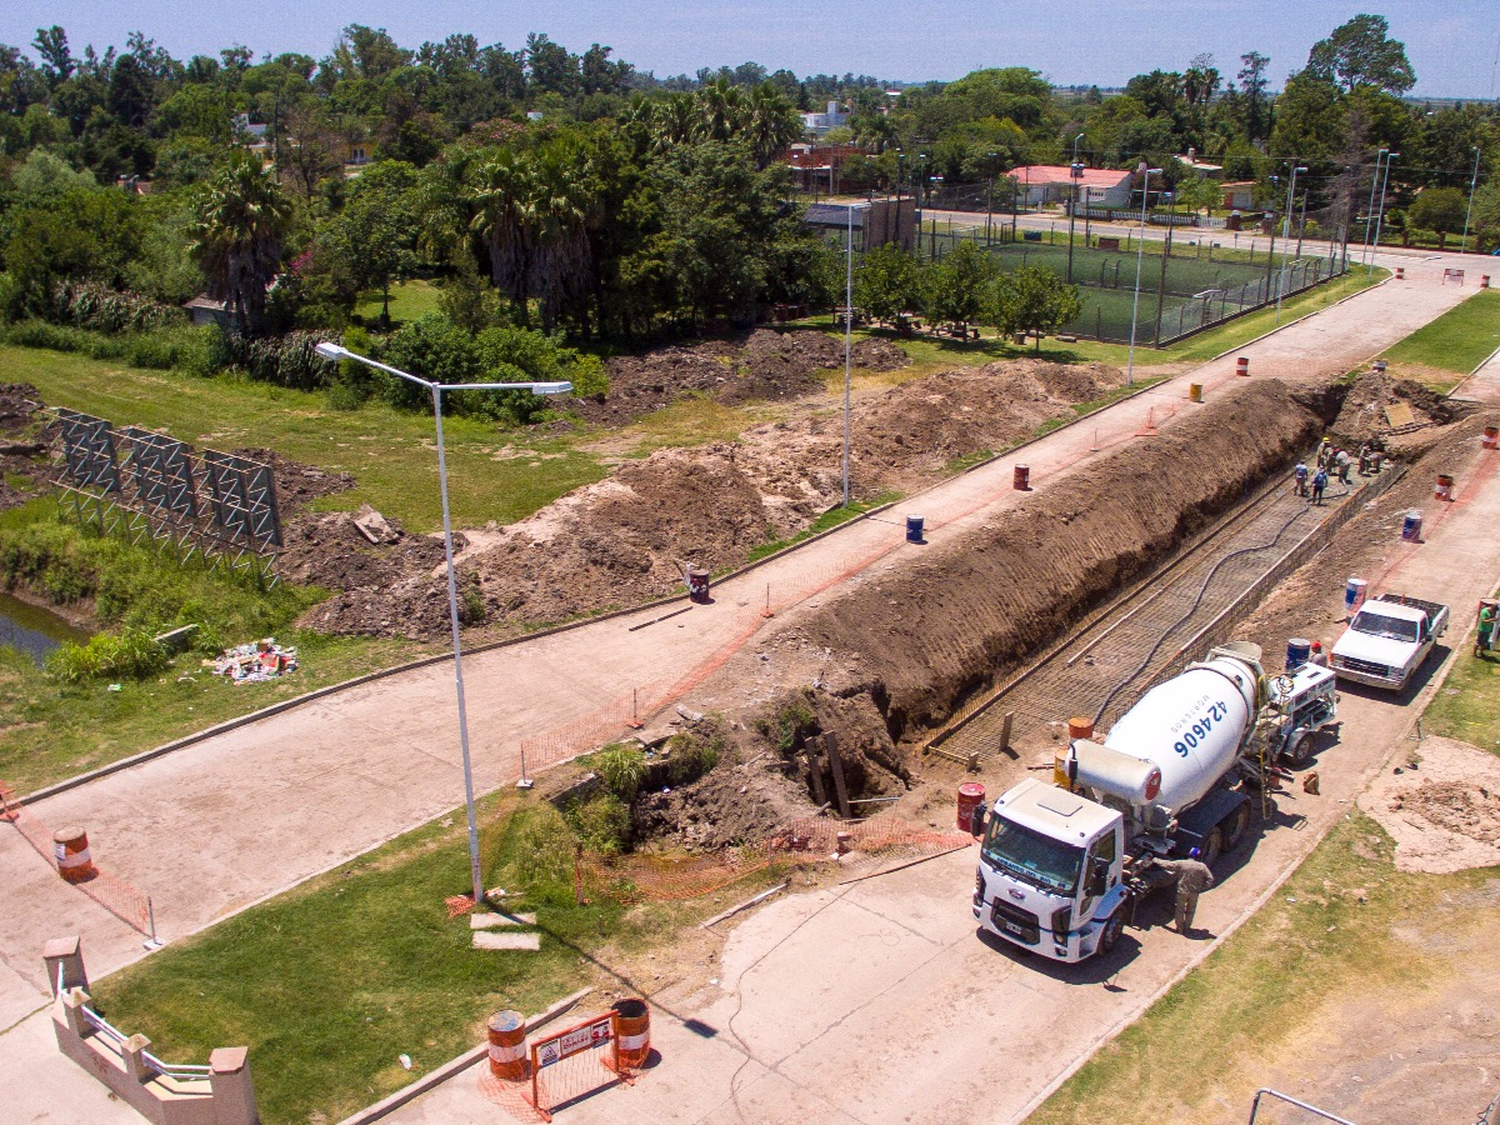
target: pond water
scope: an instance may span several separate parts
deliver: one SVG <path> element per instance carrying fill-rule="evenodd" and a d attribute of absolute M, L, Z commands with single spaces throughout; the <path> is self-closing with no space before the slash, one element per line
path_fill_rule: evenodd
<path fill-rule="evenodd" d="M 0 645 L 13 647 L 27 653 L 39 667 L 51 652 L 66 642 L 84 643 L 89 637 L 88 631 L 74 626 L 54 613 L 21 600 L 0 591 Z"/>

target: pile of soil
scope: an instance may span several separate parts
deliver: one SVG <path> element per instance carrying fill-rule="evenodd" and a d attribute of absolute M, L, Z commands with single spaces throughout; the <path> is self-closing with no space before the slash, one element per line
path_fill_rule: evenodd
<path fill-rule="evenodd" d="M 1393 427 L 1386 415 L 1387 408 L 1400 402 L 1410 406 L 1417 427 L 1444 426 L 1462 416 L 1466 409 L 1465 405 L 1438 395 L 1423 385 L 1409 379 L 1394 379 L 1384 373 L 1371 372 L 1360 376 L 1349 388 L 1341 409 L 1331 426 L 1332 431 L 1346 448 L 1357 449 L 1368 439 L 1380 439 L 1388 449 L 1399 454 L 1408 452 L 1412 439 L 1398 436 L 1406 427 Z M 1429 439 L 1422 437 L 1415 439 L 1418 444 Z"/>
<path fill-rule="evenodd" d="M 1420 761 L 1393 770 L 1377 779 L 1359 799 L 1359 805 L 1379 822 L 1395 841 L 1395 862 L 1398 870 L 1443 873 L 1500 864 L 1500 758 L 1477 747 L 1450 739 L 1428 737 L 1415 751 Z"/>
<path fill-rule="evenodd" d="M 626 462 L 607 480 L 574 491 L 540 512 L 487 538 L 460 561 L 460 575 L 476 592 L 468 603 L 482 607 L 472 620 L 501 628 L 554 621 L 643 602 L 679 591 L 688 565 L 721 571 L 742 565 L 756 546 L 798 535 L 842 499 L 842 414 L 826 413 L 761 425 L 746 432 L 740 442 L 659 451 L 643 461 Z M 1098 365 L 1070 368 L 1029 359 L 944 374 L 888 389 L 857 404 L 852 411 L 851 491 L 856 498 L 921 487 L 942 478 L 953 461 L 1008 447 L 1034 432 L 1038 424 L 1121 383 L 1119 370 Z M 289 543 L 290 577 L 339 590 L 339 596 L 309 611 L 301 623 L 333 633 L 435 636 L 448 629 L 445 586 L 423 555 L 367 547 L 347 528 L 331 543 L 338 522 L 306 522 L 313 543 Z M 350 557 L 351 552 L 373 556 L 369 562 Z M 774 342 L 785 335 L 756 333 Z"/>
<path fill-rule="evenodd" d="M 808 329 L 780 330 L 761 328 L 743 337 L 661 349 L 644 355 L 612 357 L 605 363 L 610 385 L 605 395 L 575 400 L 568 407 L 588 423 L 613 427 L 625 425 L 692 393 L 711 396 L 732 406 L 751 401 L 783 401 L 820 393 L 825 387 L 819 373 L 844 365 L 843 342 L 823 332 Z M 851 361 L 855 367 L 876 371 L 895 370 L 909 362 L 905 352 L 887 340 L 867 339 L 852 346 Z"/>

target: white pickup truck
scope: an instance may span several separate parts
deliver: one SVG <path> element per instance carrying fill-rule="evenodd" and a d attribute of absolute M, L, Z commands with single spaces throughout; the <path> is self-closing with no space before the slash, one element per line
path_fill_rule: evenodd
<path fill-rule="evenodd" d="M 1404 595 L 1389 593 L 1363 604 L 1330 653 L 1330 666 L 1340 679 L 1395 691 L 1403 689 L 1446 629 L 1449 618 L 1449 606 Z"/>

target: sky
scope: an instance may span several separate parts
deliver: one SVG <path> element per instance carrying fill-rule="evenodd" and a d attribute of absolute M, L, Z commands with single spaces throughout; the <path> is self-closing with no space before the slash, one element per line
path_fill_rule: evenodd
<path fill-rule="evenodd" d="M 576 54 L 595 42 L 614 48 L 614 57 L 661 77 L 750 61 L 807 75 L 856 73 L 897 81 L 951 80 L 982 67 L 1021 66 L 1036 70 L 1056 85 L 1123 86 L 1131 76 L 1155 69 L 1183 71 L 1198 53 L 1210 53 L 1225 79 L 1233 79 L 1245 52 L 1267 55 L 1272 89 L 1305 64 L 1310 47 L 1356 14 L 1372 10 L 1388 19 L 1391 37 L 1403 42 L 1418 79 L 1413 96 L 1494 101 L 1500 94 L 1500 4 L 1493 0 L 1355 0 L 1351 4 L 1324 0 L 1045 0 L 1038 2 L 952 0 L 571 0 L 538 8 L 500 2 L 348 0 L 50 0 L 44 5 L 11 0 L 0 9 L 0 43 L 20 47 L 35 60 L 31 43 L 38 26 L 62 25 L 76 55 L 90 42 L 100 51 L 139 29 L 180 60 L 240 43 L 259 56 L 293 51 L 321 58 L 330 52 L 342 27 L 355 22 L 386 29 L 400 45 L 412 48 L 455 32 L 472 33 L 482 45 L 523 46 L 528 32 L 541 32 Z"/>

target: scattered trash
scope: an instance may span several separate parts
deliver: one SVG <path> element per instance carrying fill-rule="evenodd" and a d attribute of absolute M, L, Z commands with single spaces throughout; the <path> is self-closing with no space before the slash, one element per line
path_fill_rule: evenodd
<path fill-rule="evenodd" d="M 205 666 L 212 667 L 215 674 L 230 677 L 236 684 L 269 681 L 298 668 L 297 648 L 279 646 L 274 638 L 269 637 L 252 643 L 243 644 L 227 650 L 216 660 L 203 662 Z"/>
<path fill-rule="evenodd" d="M 111 692 L 119 692 L 123 689 L 120 683 L 113 683 L 107 686 L 107 690 Z"/>
<path fill-rule="evenodd" d="M 400 1062 L 404 1069 L 409 1070 L 412 1068 L 412 1061 L 408 1054 L 403 1053 L 398 1056 Z"/>

